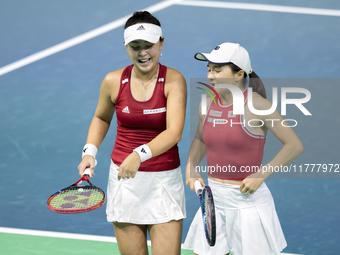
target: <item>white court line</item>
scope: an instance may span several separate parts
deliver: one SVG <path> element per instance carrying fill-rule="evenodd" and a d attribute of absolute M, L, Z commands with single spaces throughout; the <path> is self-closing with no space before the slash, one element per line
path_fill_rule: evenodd
<path fill-rule="evenodd" d="M 259 11 L 280 12 L 287 13 L 306 14 L 315 15 L 336 16 L 340 17 L 340 10 L 323 9 L 315 8 L 296 7 L 288 6 L 271 5 L 261 4 L 242 3 L 230 2 L 205 1 L 204 1 L 184 1 L 176 4 L 181 5 L 194 6 L 205 7 L 224 8 L 233 9 L 254 10 Z"/>
<path fill-rule="evenodd" d="M 176 4 L 181 5 L 195 6 L 206 7 L 222 8 L 233 9 L 249 10 L 258 11 L 281 12 L 287 13 L 308 14 L 314 15 L 335 16 L 340 17 L 340 10 L 321 9 L 315 8 L 296 7 L 290 6 L 275 5 L 259 4 L 237 3 L 229 2 L 225 2 L 203 1 L 184 1 Z"/>
<path fill-rule="evenodd" d="M 115 237 L 103 236 L 92 235 L 78 234 L 68 233 L 62 232 L 42 231 L 37 230 L 21 229 L 12 228 L 0 227 L 0 233 L 15 234 L 19 234 L 33 236 L 49 237 L 58 238 L 63 238 L 81 240 L 99 241 L 106 242 L 117 242 Z"/>
<path fill-rule="evenodd" d="M 63 42 L 41 51 L 31 55 L 22 59 L 0 68 L 0 76 L 7 73 L 37 61 L 64 50 L 76 45 L 108 32 L 117 28 L 124 25 L 126 21 L 132 14 L 131 14 L 112 22 L 80 35 Z M 183 0 L 167 0 L 163 1 L 144 9 L 152 13 L 162 10 L 182 1 Z"/>
<path fill-rule="evenodd" d="M 335 10 L 311 8 L 296 7 L 272 5 L 256 4 L 243 3 L 225 2 L 203 1 L 194 1 L 172 0 L 166 0 L 144 9 L 152 13 L 165 9 L 175 4 L 180 5 L 209 7 L 222 8 L 239 9 L 250 10 L 265 11 L 304 14 L 322 15 L 331 16 L 340 16 L 340 10 Z M 0 76 L 7 73 L 15 70 L 49 56 L 98 36 L 122 26 L 131 15 L 129 15 L 122 18 L 102 26 L 78 36 L 41 51 L 5 66 L 0 68 Z"/>
<path fill-rule="evenodd" d="M 15 234 L 46 237 L 61 238 L 73 239 L 80 240 L 96 241 L 107 242 L 112 242 L 116 243 L 117 241 L 115 237 L 103 236 L 91 235 L 79 234 L 75 234 L 62 232 L 42 231 L 36 230 L 20 229 L 12 228 L 0 227 L 0 233 Z M 280 253 L 283 255 L 298 255 L 300 254 L 284 253 Z M 148 240 L 147 243 L 150 247 L 151 245 L 151 241 Z"/>

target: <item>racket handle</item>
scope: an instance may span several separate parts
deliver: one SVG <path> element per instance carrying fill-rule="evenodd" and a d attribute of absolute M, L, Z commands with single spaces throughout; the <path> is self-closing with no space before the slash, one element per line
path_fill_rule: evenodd
<path fill-rule="evenodd" d="M 90 177 L 92 176 L 92 173 L 90 168 L 86 168 L 83 174 L 84 175 L 82 176 L 87 175 Z"/>
<path fill-rule="evenodd" d="M 203 188 L 199 180 L 196 180 L 194 183 L 195 190 L 197 194 L 201 193 L 201 192 Z"/>

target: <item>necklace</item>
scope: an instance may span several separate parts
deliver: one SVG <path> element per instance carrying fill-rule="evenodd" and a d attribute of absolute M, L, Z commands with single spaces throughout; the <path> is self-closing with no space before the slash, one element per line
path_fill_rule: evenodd
<path fill-rule="evenodd" d="M 144 96 L 143 102 L 144 101 L 146 101 L 146 97 L 147 87 L 151 82 L 153 79 L 157 78 L 159 69 L 159 64 L 155 75 L 145 84 L 144 83 L 144 82 L 139 79 L 135 73 L 134 68 L 132 70 L 134 75 L 137 80 L 143 87 L 145 91 Z"/>

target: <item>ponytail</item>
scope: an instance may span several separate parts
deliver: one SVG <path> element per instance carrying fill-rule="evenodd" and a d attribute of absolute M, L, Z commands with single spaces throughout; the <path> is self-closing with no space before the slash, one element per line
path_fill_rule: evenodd
<path fill-rule="evenodd" d="M 252 71 L 249 75 L 249 87 L 252 87 L 253 91 L 254 92 L 258 93 L 260 95 L 264 98 L 266 98 L 266 93 L 264 85 L 262 81 L 254 71 Z M 227 65 L 231 68 L 233 73 L 236 73 L 243 69 L 232 63 L 228 63 Z M 243 85 L 246 86 L 247 80 L 247 75 L 244 71 L 244 74 Z"/>
<path fill-rule="evenodd" d="M 266 91 L 264 85 L 262 81 L 254 71 L 252 71 L 249 75 L 249 87 L 252 87 L 254 92 L 258 93 L 260 95 L 264 98 L 266 98 Z"/>

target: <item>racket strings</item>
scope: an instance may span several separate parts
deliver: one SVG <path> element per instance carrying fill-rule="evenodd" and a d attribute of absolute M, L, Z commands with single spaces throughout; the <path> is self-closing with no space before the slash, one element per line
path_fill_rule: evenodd
<path fill-rule="evenodd" d="M 94 206 L 99 203 L 104 199 L 104 194 L 100 191 L 96 189 L 90 188 L 80 188 L 76 187 L 78 188 L 64 190 L 51 199 L 50 204 L 53 207 L 57 209 L 79 209 Z"/>

